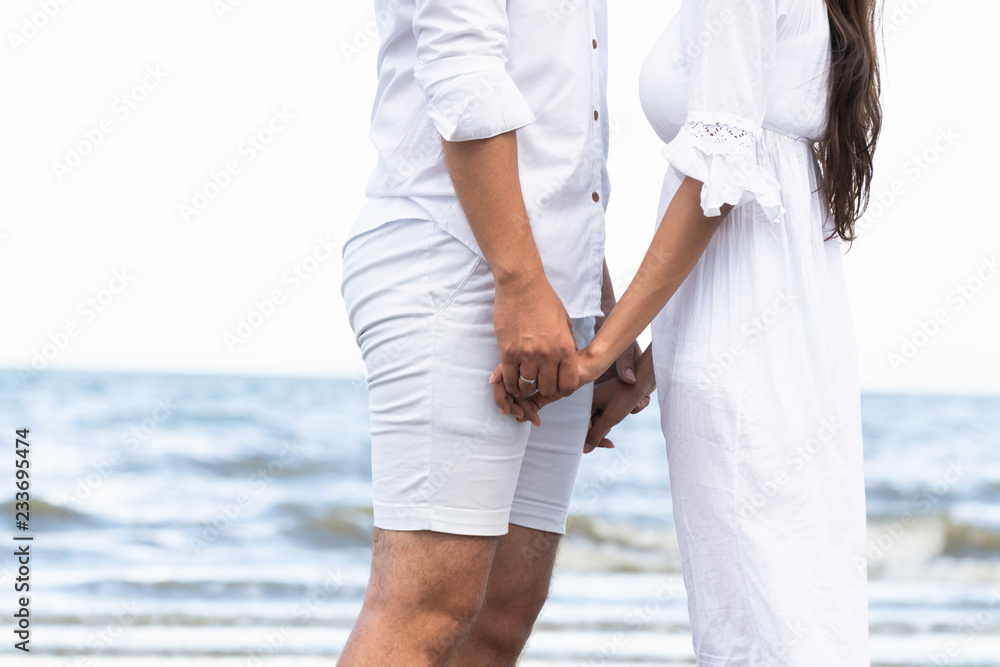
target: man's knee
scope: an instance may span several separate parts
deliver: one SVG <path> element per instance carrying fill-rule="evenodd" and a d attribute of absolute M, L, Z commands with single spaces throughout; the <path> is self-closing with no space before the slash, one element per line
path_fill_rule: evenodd
<path fill-rule="evenodd" d="M 511 630 L 521 629 L 529 632 L 547 599 L 549 591 L 547 578 L 543 580 L 533 581 L 529 585 L 518 591 L 507 590 L 490 596 L 487 603 L 494 612 L 494 616 L 504 625 Z"/>
<path fill-rule="evenodd" d="M 500 664 L 513 664 L 512 660 L 520 654 L 532 632 L 534 625 L 547 597 L 548 590 L 545 586 L 514 594 L 509 592 L 497 593 L 491 591 L 486 601 L 470 638 L 471 647 L 481 656 L 490 656 Z"/>
<path fill-rule="evenodd" d="M 509 535 L 502 539 L 490 579 L 489 591 L 486 602 L 491 620 L 507 635 L 528 634 L 548 598 L 554 561 L 560 535 L 526 529 L 519 526 L 512 526 Z"/>
<path fill-rule="evenodd" d="M 485 599 L 488 576 L 496 545 L 496 538 L 458 536 L 426 531 L 404 532 L 377 530 L 371 578 L 368 595 L 368 606 L 379 612 L 434 619 L 436 623 L 460 629 L 468 627 L 475 619 Z"/>

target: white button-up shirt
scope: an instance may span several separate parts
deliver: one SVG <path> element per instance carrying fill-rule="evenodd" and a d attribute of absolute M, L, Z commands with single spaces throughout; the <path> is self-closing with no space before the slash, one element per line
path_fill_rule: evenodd
<path fill-rule="evenodd" d="M 606 166 L 609 132 L 606 98 L 607 59 L 606 0 L 374 0 L 382 38 L 378 58 L 378 84 L 370 135 L 379 157 L 366 189 L 368 199 L 351 232 L 352 237 L 393 220 L 416 218 L 433 220 L 476 252 L 482 254 L 457 198 L 442 156 L 441 138 L 458 141 L 486 138 L 517 129 L 521 187 L 535 240 L 549 280 L 571 317 L 599 315 L 605 231 L 604 215 L 610 190 Z"/>

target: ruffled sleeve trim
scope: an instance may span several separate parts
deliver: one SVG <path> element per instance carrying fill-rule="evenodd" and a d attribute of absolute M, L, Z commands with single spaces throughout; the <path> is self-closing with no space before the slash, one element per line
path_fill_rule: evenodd
<path fill-rule="evenodd" d="M 684 176 L 689 176 L 703 183 L 700 201 L 704 214 L 709 217 L 720 216 L 722 207 L 727 204 L 736 207 L 756 202 L 764 216 L 772 223 L 782 222 L 784 213 L 780 195 L 780 185 L 772 173 L 757 162 L 755 155 L 755 132 L 736 124 L 689 121 L 664 149 L 663 153 L 673 170 Z"/>

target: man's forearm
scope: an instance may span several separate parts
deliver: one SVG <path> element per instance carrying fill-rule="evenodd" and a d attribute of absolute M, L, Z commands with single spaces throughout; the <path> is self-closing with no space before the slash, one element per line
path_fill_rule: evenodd
<path fill-rule="evenodd" d="M 537 391 L 544 396 L 567 395 L 577 388 L 578 378 L 575 357 L 576 347 L 570 320 L 560 299 L 549 283 L 534 239 L 522 195 L 518 171 L 516 135 L 513 131 L 492 138 L 455 143 L 444 141 L 444 156 L 459 200 L 495 280 L 494 325 L 501 360 L 503 388 L 512 397 L 526 396 Z"/>
<path fill-rule="evenodd" d="M 509 132 L 491 138 L 459 142 L 443 141 L 444 155 L 457 196 L 471 228 L 497 283 L 531 281 L 545 278 L 544 269 L 532 233 L 521 189 L 518 168 L 516 132 Z"/>

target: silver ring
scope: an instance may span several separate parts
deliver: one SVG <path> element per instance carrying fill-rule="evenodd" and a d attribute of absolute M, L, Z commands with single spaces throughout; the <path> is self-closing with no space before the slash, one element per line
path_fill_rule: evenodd
<path fill-rule="evenodd" d="M 530 385 L 534 385 L 537 381 L 537 378 L 532 380 L 529 380 L 525 378 L 519 374 L 519 380 L 523 382 Z"/>

